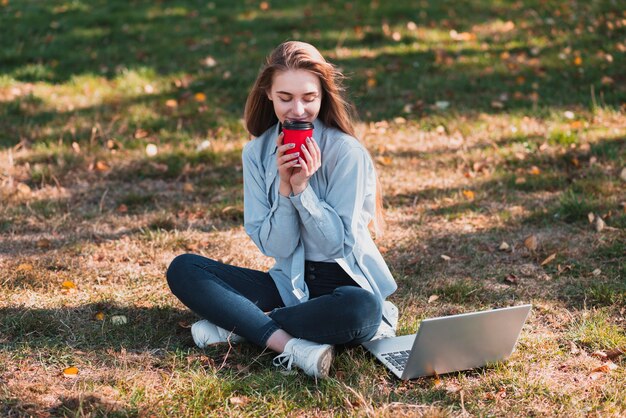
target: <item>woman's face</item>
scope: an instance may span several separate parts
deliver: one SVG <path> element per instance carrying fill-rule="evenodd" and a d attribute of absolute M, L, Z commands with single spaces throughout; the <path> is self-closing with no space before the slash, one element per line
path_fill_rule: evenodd
<path fill-rule="evenodd" d="M 317 75 L 305 70 L 288 70 L 286 71 L 277 72 L 274 76 L 271 89 L 268 93 L 268 98 L 272 101 L 275 113 L 281 123 L 287 120 L 292 120 L 312 122 L 316 119 L 319 113 L 322 99 L 322 91 L 320 81 Z"/>

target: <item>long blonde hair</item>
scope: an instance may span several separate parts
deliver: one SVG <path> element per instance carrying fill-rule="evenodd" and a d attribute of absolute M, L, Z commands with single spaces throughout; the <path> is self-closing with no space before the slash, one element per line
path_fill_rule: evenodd
<path fill-rule="evenodd" d="M 267 58 L 248 96 L 245 107 L 244 118 L 247 130 L 252 136 L 259 136 L 272 126 L 278 122 L 273 106 L 267 95 L 271 89 L 275 73 L 291 70 L 306 70 L 318 76 L 322 90 L 322 100 L 318 117 L 326 126 L 333 127 L 356 138 L 354 121 L 356 117 L 354 108 L 344 95 L 345 89 L 343 85 L 344 75 L 333 65 L 325 60 L 319 51 L 313 46 L 307 43 L 295 41 L 289 41 L 281 44 L 273 50 Z M 376 174 L 376 214 L 375 218 L 370 226 L 377 236 L 381 236 L 384 228 L 384 223 L 382 200 L 382 188 Z"/>

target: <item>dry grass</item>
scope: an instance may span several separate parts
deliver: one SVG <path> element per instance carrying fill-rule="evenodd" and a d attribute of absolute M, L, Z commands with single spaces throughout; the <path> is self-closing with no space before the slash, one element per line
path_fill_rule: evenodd
<path fill-rule="evenodd" d="M 507 164 L 502 156 L 514 152 L 515 144 L 499 142 L 507 128 L 534 129 L 526 135 L 540 139 L 559 122 L 514 121 L 503 116 L 476 124 L 470 134 L 464 136 L 451 126 L 447 132 L 423 131 L 419 125 L 402 121 L 364 125 L 359 128 L 377 163 L 386 194 L 388 230 L 379 243 L 401 287 L 392 299 L 401 307 L 401 332 L 413 332 L 419 318 L 531 301 L 535 306 L 515 354 L 508 363 L 439 378 L 398 383 L 360 349 L 340 353 L 329 381 L 316 384 L 301 376 L 281 377 L 270 370 L 269 356 L 250 346 L 214 347 L 206 352 L 192 348 L 186 327 L 195 318 L 169 294 L 163 275 L 170 260 L 180 252 L 191 251 L 249 267 L 267 268 L 271 261 L 259 254 L 241 227 L 240 181 L 231 182 L 229 187 L 197 193 L 202 184 L 191 174 L 178 178 L 150 178 L 134 182 L 115 174 L 116 168 L 143 165 L 139 152 L 120 150 L 108 159 L 111 169 L 100 173 L 84 162 L 60 180 L 27 190 L 20 186 L 32 149 L 3 150 L 3 219 L 8 219 L 0 246 L 0 270 L 2 325 L 0 381 L 5 414 L 196 415 L 205 413 L 315 415 L 341 414 L 389 416 L 481 414 L 514 415 L 623 414 L 623 359 L 616 359 L 617 370 L 595 375 L 591 371 L 603 363 L 591 353 L 624 344 L 623 249 L 624 229 L 610 225 L 621 216 L 616 202 L 623 198 L 624 185 L 615 175 L 618 167 L 612 159 L 582 162 L 574 178 L 595 167 L 610 174 L 611 186 L 623 194 L 611 197 L 604 216 L 609 227 L 598 233 L 585 222 L 566 223 L 554 218 L 555 191 L 512 189 L 498 177 Z M 585 150 L 598 141 L 621 141 L 626 120 L 616 116 L 613 125 L 591 123 L 576 149 Z M 537 157 L 552 159 L 572 149 L 553 147 L 543 157 L 529 151 L 520 161 Z M 204 180 L 222 174 L 201 162 L 195 174 Z M 609 293 L 592 300 L 588 285 L 602 283 L 608 285 Z M 530 233 L 538 236 L 539 248 L 532 253 L 521 243 Z M 63 377 L 63 369 L 72 365 L 80 369 L 77 378 Z M 113 315 L 125 315 L 129 323 L 116 326 L 110 321 Z M 233 142 L 213 142 L 215 149 L 233 148 Z M 542 260 L 556 252 L 556 261 L 541 267 Z M 595 130 L 609 131 L 615 139 L 603 139 Z M 501 241 L 509 243 L 512 251 L 498 251 Z M 595 321 L 594 333 L 583 323 L 590 318 Z M 306 404 L 299 407 L 296 399 L 306 392 Z M 74 282 L 76 289 L 64 289 L 63 281 Z M 436 302 L 426 302 L 432 294 L 440 295 Z M 222 208 L 215 212 L 207 198 Z"/>

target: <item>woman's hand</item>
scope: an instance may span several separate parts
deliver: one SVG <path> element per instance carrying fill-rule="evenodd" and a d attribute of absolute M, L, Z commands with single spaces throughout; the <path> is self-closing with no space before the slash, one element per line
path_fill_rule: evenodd
<path fill-rule="evenodd" d="M 290 182 L 294 169 L 294 165 L 298 164 L 298 158 L 300 157 L 300 153 L 285 154 L 286 151 L 293 148 L 296 144 L 283 144 L 284 133 L 281 132 L 277 138 L 276 145 L 277 143 L 277 166 L 280 179 L 279 193 L 284 196 L 289 196 L 293 190 Z"/>
<path fill-rule="evenodd" d="M 318 145 L 313 138 L 307 138 L 306 143 L 301 149 L 302 155 L 298 159 L 299 168 L 292 168 L 292 173 L 290 179 L 290 183 L 293 194 L 298 194 L 305 190 L 308 184 L 309 179 L 321 166 L 321 152 Z"/>

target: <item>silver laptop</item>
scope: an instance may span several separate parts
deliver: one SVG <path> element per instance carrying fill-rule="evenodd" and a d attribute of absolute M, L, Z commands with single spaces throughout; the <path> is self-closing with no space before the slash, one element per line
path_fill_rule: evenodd
<path fill-rule="evenodd" d="M 531 304 L 519 306 L 427 319 L 422 321 L 416 334 L 377 340 L 367 342 L 362 345 L 381 361 L 400 379 L 406 380 L 423 376 L 435 375 L 470 369 L 505 359 L 512 354 L 522 328 L 531 309 Z"/>

